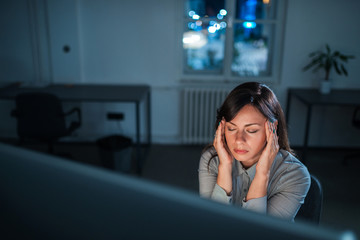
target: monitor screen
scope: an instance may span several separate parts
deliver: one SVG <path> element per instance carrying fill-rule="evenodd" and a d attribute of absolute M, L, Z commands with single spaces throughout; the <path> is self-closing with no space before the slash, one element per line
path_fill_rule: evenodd
<path fill-rule="evenodd" d="M 135 176 L 125 175 L 96 167 L 3 144 L 0 144 L 0 189 L 1 197 L 0 202 L 1 224 L 0 238 L 69 239 L 77 238 L 82 239 L 220 239 L 228 239 L 236 237 L 243 239 L 355 239 L 354 235 L 350 232 L 339 232 L 302 223 L 292 223 L 279 219 L 251 212 L 235 207 L 200 198 L 197 194 L 146 180 Z"/>

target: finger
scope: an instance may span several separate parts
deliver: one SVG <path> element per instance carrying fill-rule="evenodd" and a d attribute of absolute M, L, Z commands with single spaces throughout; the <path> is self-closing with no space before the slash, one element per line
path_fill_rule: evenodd
<path fill-rule="evenodd" d="M 269 127 L 268 136 L 268 140 L 269 150 L 274 154 L 278 152 L 277 145 L 278 142 L 276 132 L 275 124 L 269 121 Z"/>
<path fill-rule="evenodd" d="M 215 148 L 221 144 L 222 138 L 222 128 L 223 122 L 222 120 L 220 121 L 214 136 L 214 140 L 213 144 Z"/>
<path fill-rule="evenodd" d="M 223 145 L 228 152 L 230 152 L 226 143 L 225 135 L 226 121 L 223 117 L 221 130 L 221 136 Z"/>
<path fill-rule="evenodd" d="M 220 131 L 221 129 L 220 134 L 222 135 L 220 135 L 223 142 L 224 142 L 225 128 L 225 120 L 223 119 L 221 120 L 221 124 Z"/>
<path fill-rule="evenodd" d="M 219 121 L 218 125 L 215 132 L 214 137 L 216 137 L 218 135 L 221 123 L 221 121 Z"/>
<path fill-rule="evenodd" d="M 279 149 L 279 138 L 276 134 L 275 137 L 276 137 L 275 140 L 276 148 Z"/>
<path fill-rule="evenodd" d="M 265 124 L 265 130 L 267 142 L 269 142 L 271 133 L 270 134 L 271 129 L 270 131 L 271 127 L 270 122 L 268 119 Z"/>
<path fill-rule="evenodd" d="M 269 120 L 265 123 L 265 124 L 266 141 L 267 141 L 264 151 L 265 151 L 264 154 L 268 155 L 269 153 L 270 155 L 273 150 L 273 142 L 271 132 L 271 124 Z"/>
<path fill-rule="evenodd" d="M 277 120 L 274 124 L 273 122 L 273 127 L 274 131 L 273 129 L 274 144 L 276 150 L 280 149 L 279 148 L 279 141 L 278 141 L 279 139 L 277 133 L 276 129 L 277 131 L 276 125 L 277 127 Z"/>

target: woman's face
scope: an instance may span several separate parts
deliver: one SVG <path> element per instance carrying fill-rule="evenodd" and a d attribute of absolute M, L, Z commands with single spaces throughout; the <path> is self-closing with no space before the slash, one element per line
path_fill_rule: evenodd
<path fill-rule="evenodd" d="M 234 158 L 242 163 L 244 167 L 250 167 L 258 161 L 261 154 L 266 144 L 266 139 L 265 124 L 267 120 L 265 116 L 261 113 L 254 107 L 248 104 L 243 107 L 237 114 L 235 118 L 225 124 L 225 136 L 227 143 L 227 145 L 232 154 Z"/>

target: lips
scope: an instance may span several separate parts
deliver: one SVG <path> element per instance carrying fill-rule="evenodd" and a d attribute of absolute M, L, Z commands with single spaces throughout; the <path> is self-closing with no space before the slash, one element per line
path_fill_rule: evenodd
<path fill-rule="evenodd" d="M 247 150 L 239 149 L 234 149 L 234 152 L 238 154 L 246 154 L 248 151 Z"/>

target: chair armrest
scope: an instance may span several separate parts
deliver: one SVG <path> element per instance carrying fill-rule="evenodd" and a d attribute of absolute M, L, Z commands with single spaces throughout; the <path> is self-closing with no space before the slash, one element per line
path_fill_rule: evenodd
<path fill-rule="evenodd" d="M 74 108 L 73 108 L 69 111 L 64 113 L 64 116 L 66 116 L 70 115 L 74 113 L 76 113 L 78 117 L 78 121 L 81 123 L 82 121 L 81 116 L 81 112 L 80 108 L 76 107 Z"/>
<path fill-rule="evenodd" d="M 73 108 L 69 111 L 64 113 L 64 116 L 67 116 L 72 114 L 75 113 L 77 114 L 78 121 L 74 122 L 71 122 L 71 123 L 68 129 L 68 134 L 70 134 L 75 130 L 80 127 L 82 123 L 81 112 L 80 108 L 76 107 L 74 108 Z"/>
<path fill-rule="evenodd" d="M 355 127 L 360 128 L 360 106 L 357 106 L 354 111 L 353 114 L 352 123 Z"/>

